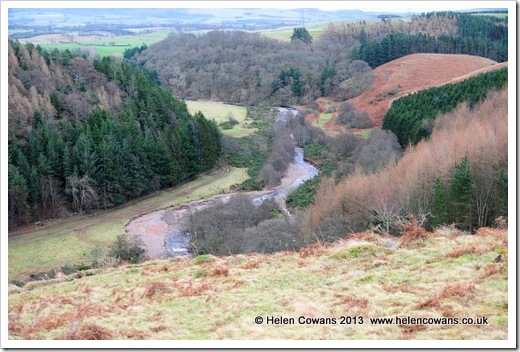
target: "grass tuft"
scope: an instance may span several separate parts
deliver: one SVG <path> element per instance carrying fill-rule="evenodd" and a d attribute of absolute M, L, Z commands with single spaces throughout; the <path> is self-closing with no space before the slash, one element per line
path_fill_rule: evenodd
<path fill-rule="evenodd" d="M 212 262 L 216 261 L 216 258 L 214 256 L 210 255 L 199 255 L 193 259 L 193 264 L 199 265 L 200 264 L 205 263 Z"/>
<path fill-rule="evenodd" d="M 206 277 L 208 275 L 208 271 L 205 269 L 200 268 L 202 269 L 198 269 L 193 273 L 193 277 L 195 278 L 199 278 Z"/>
<path fill-rule="evenodd" d="M 377 255 L 377 247 L 370 245 L 361 245 L 357 246 L 336 252 L 329 256 L 330 259 L 334 259 L 336 260 L 356 258 L 361 256 L 366 257 L 371 257 Z"/>

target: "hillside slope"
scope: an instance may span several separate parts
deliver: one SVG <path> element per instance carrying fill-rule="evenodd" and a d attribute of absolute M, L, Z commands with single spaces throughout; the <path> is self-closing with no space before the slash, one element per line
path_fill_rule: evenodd
<path fill-rule="evenodd" d="M 272 255 L 243 255 L 215 258 L 210 256 L 154 261 L 112 269 L 79 279 L 64 278 L 27 284 L 24 288 L 10 287 L 9 300 L 9 339 L 297 339 L 507 339 L 508 287 L 507 230 L 482 228 L 473 236 L 446 227 L 433 235 L 413 227 L 400 239 L 378 236 L 371 233 L 356 234 L 349 239 L 326 245 L 316 244 L 296 252 L 283 252 Z M 398 323 L 383 325 L 372 323 L 369 318 L 398 316 L 441 318 L 486 317 L 489 325 L 434 325 Z M 312 318 L 336 318 L 335 324 L 299 324 L 299 317 Z M 294 324 L 282 325 L 267 324 L 267 317 L 294 318 Z M 357 325 L 341 325 L 341 316 L 357 317 Z M 264 318 L 263 324 L 254 324 L 257 316 Z"/>
<path fill-rule="evenodd" d="M 399 97 L 419 90 L 454 82 L 468 78 L 490 68 L 497 69 L 504 67 L 507 63 L 498 64 L 494 61 L 481 57 L 466 55 L 436 54 L 413 54 L 395 60 L 374 69 L 372 86 L 362 94 L 349 100 L 359 111 L 366 111 L 370 116 L 375 127 L 380 127 L 384 116 L 390 105 L 392 100 Z"/>

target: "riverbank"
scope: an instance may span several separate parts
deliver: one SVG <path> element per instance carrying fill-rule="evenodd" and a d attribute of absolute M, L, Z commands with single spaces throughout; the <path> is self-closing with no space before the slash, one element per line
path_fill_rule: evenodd
<path fill-rule="evenodd" d="M 150 258 L 159 259 L 165 259 L 170 257 L 189 256 L 189 239 L 182 231 L 191 214 L 229 199 L 229 195 L 220 195 L 153 212 L 134 219 L 125 226 L 126 232 L 131 236 L 137 236 L 143 243 Z M 280 209 L 287 216 L 291 216 L 285 205 L 285 200 L 288 194 L 304 182 L 316 176 L 320 170 L 306 162 L 303 157 L 303 149 L 295 146 L 295 157 L 288 167 L 280 185 L 263 191 L 241 193 L 252 197 L 253 203 L 258 204 L 268 199 L 275 199 Z M 288 110 L 281 108 L 275 125 L 284 125 L 293 113 Z"/>

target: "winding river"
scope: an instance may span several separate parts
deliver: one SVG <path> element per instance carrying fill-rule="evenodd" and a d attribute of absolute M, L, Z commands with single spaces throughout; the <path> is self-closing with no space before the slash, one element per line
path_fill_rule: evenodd
<path fill-rule="evenodd" d="M 232 194 L 217 196 L 155 211 L 132 219 L 125 227 L 126 232 L 132 236 L 137 236 L 143 243 L 147 250 L 147 254 L 152 258 L 162 259 L 181 256 L 189 256 L 189 237 L 182 232 L 185 223 L 194 212 L 221 202 L 227 202 Z M 254 204 L 259 204 L 265 200 L 273 198 L 277 201 L 283 211 L 288 214 L 285 204 L 286 196 L 304 182 L 316 176 L 320 170 L 306 162 L 303 157 L 303 149 L 295 146 L 295 156 L 279 186 L 269 190 L 254 192 L 243 192 L 252 197 Z M 294 111 L 281 108 L 275 123 L 275 128 L 286 123 L 287 119 L 292 117 Z"/>

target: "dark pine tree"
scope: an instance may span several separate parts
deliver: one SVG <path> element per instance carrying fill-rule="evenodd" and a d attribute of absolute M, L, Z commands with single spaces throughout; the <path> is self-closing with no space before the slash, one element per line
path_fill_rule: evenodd
<path fill-rule="evenodd" d="M 434 228 L 447 223 L 449 219 L 447 207 L 447 193 L 443 183 L 440 178 L 436 178 L 435 181 L 433 193 L 432 218 L 432 225 Z"/>
<path fill-rule="evenodd" d="M 475 183 L 471 168 L 467 156 L 465 156 L 460 163 L 455 166 L 455 170 L 451 182 L 450 193 L 451 213 L 456 224 L 462 229 L 471 230 L 472 220 L 472 200 L 475 187 Z"/>

